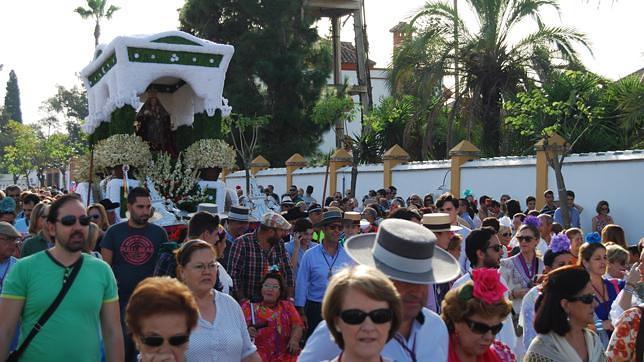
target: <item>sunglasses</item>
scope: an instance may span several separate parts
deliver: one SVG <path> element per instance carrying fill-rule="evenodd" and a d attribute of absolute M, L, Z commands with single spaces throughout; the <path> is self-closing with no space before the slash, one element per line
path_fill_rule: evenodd
<path fill-rule="evenodd" d="M 68 215 L 56 220 L 59 221 L 62 225 L 67 226 L 71 226 L 75 224 L 77 219 L 81 226 L 88 226 L 90 223 L 91 219 L 90 217 L 86 215 L 77 217 L 73 215 Z"/>
<path fill-rule="evenodd" d="M 509 237 L 513 234 L 509 233 L 505 233 L 501 234 L 503 237 Z"/>
<path fill-rule="evenodd" d="M 498 334 L 501 330 L 504 324 L 501 323 L 496 325 L 490 326 L 484 323 L 473 321 L 466 318 L 464 320 L 469 327 L 472 332 L 481 335 L 486 334 L 489 330 L 494 335 Z"/>
<path fill-rule="evenodd" d="M 516 239 L 520 242 L 530 242 L 536 239 L 535 237 L 529 236 L 517 236 Z"/>
<path fill-rule="evenodd" d="M 97 220 L 101 218 L 102 217 L 98 214 L 91 214 L 93 215 L 89 215 L 92 219 Z"/>
<path fill-rule="evenodd" d="M 367 316 L 369 316 L 372 322 L 376 324 L 383 324 L 392 321 L 393 317 L 393 312 L 389 309 L 378 309 L 367 312 L 357 309 L 350 309 L 348 310 L 343 310 L 340 314 L 341 319 L 346 323 L 352 325 L 357 325 L 363 323 Z"/>
<path fill-rule="evenodd" d="M 488 249 L 492 249 L 497 252 L 501 252 L 503 249 L 503 245 L 499 244 L 495 244 L 497 245 L 489 246 Z"/>
<path fill-rule="evenodd" d="M 592 304 L 595 297 L 595 295 L 593 294 L 584 294 L 586 295 L 582 295 L 574 297 L 566 298 L 568 300 L 572 302 L 579 301 L 585 304 Z"/>
<path fill-rule="evenodd" d="M 151 336 L 147 337 L 142 337 L 141 340 L 145 345 L 152 347 L 157 347 L 161 346 L 164 342 L 165 338 L 161 336 Z M 172 346 L 179 346 L 183 345 L 189 341 L 189 335 L 175 335 L 167 339 L 168 343 Z"/>

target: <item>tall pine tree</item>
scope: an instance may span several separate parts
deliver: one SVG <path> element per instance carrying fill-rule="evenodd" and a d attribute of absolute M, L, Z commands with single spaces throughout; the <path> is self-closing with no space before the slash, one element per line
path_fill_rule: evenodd
<path fill-rule="evenodd" d="M 20 105 L 20 94 L 19 90 L 17 77 L 14 70 L 11 70 L 9 74 L 9 80 L 7 81 L 5 98 L 4 101 L 4 106 L 1 118 L 1 122 L 0 126 L 4 128 L 9 120 L 14 120 L 22 124 L 22 117 Z"/>
<path fill-rule="evenodd" d="M 313 25 L 314 19 L 303 14 L 303 0 L 240 1 L 236 0 L 187 0 L 180 12 L 181 29 L 206 39 L 235 46 L 235 52 L 228 70 L 224 92 L 235 112 L 245 116 L 268 116 L 270 122 L 260 129 L 258 151 L 275 165 L 280 165 L 296 151 L 304 155 L 313 153 L 321 139 L 322 127 L 311 120 L 312 110 L 331 71 L 332 58 L 330 48 L 321 45 L 317 31 Z"/>

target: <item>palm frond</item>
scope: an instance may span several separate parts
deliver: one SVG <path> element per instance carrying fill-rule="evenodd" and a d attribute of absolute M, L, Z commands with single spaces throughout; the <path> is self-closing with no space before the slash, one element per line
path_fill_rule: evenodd
<path fill-rule="evenodd" d="M 120 7 L 113 5 L 111 5 L 108 9 L 105 14 L 105 18 L 109 20 L 113 15 L 116 11 L 120 10 Z"/>
<path fill-rule="evenodd" d="M 91 9 L 87 9 L 82 7 L 78 7 L 73 11 L 80 15 L 83 19 L 86 19 L 92 16 L 93 16 L 93 12 Z"/>

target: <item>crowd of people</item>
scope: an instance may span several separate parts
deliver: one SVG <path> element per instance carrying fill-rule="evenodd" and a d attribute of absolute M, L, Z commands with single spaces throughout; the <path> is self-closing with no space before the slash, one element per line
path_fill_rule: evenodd
<path fill-rule="evenodd" d="M 9 185 L 0 198 L 0 358 L 15 361 L 445 361 L 640 361 L 644 352 L 644 333 L 639 333 L 644 300 L 644 240 L 629 239 L 611 216 L 608 201 L 598 201 L 591 231 L 579 228 L 582 209 L 575 201 L 574 191 L 567 192 L 567 218 L 549 190 L 542 195 L 544 208 L 536 210 L 537 197 L 527 196 L 524 204 L 506 194 L 497 200 L 485 195 L 476 198 L 469 189 L 461 196 L 451 194 L 399 197 L 395 187 L 371 191 L 359 201 L 351 195 L 336 194 L 319 203 L 312 196 L 314 187 L 291 186 L 280 198 L 270 185 L 263 190 L 280 205 L 280 212 L 266 212 L 258 221 L 245 206 L 233 206 L 224 214 L 213 204 L 202 204 L 189 218 L 185 240 L 169 240 L 166 230 L 150 221 L 153 213 L 149 191 L 137 186 L 127 192 L 127 218 L 121 221 L 113 211 L 121 205 L 107 200 L 87 206 L 75 194 L 44 189 L 23 190 Z"/>

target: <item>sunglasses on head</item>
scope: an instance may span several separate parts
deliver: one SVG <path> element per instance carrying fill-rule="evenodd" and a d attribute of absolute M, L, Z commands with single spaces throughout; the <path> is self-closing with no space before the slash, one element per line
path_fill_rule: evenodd
<path fill-rule="evenodd" d="M 484 323 L 473 321 L 466 318 L 464 320 L 469 327 L 472 332 L 481 335 L 486 334 L 489 330 L 494 335 L 498 334 L 501 330 L 504 324 L 501 323 L 496 325 L 490 326 Z"/>
<path fill-rule="evenodd" d="M 517 236 L 516 239 L 520 242 L 530 242 L 536 239 L 534 238 L 536 237 L 528 236 Z"/>
<path fill-rule="evenodd" d="M 352 325 L 357 325 L 363 323 L 367 316 L 369 316 L 372 322 L 376 324 L 383 324 L 389 322 L 393 319 L 393 312 L 389 309 L 378 309 L 367 312 L 357 309 L 348 309 L 350 310 L 345 310 L 340 313 L 341 319 L 346 323 Z"/>
<path fill-rule="evenodd" d="M 164 342 L 165 338 L 161 336 L 151 336 L 147 337 L 142 337 L 141 340 L 145 345 L 152 347 L 157 347 L 161 346 Z M 186 335 L 175 335 L 167 339 L 168 343 L 172 346 L 180 346 L 188 342 L 190 336 Z"/>
<path fill-rule="evenodd" d="M 90 223 L 91 219 L 90 217 L 86 215 L 77 217 L 73 215 L 67 215 L 57 220 L 63 225 L 66 226 L 71 226 L 75 224 L 77 219 L 81 226 L 88 226 Z"/>
<path fill-rule="evenodd" d="M 592 304 L 595 297 L 595 295 L 593 294 L 586 294 L 584 295 L 583 295 L 567 298 L 566 299 L 572 302 L 579 301 L 585 304 Z"/>

